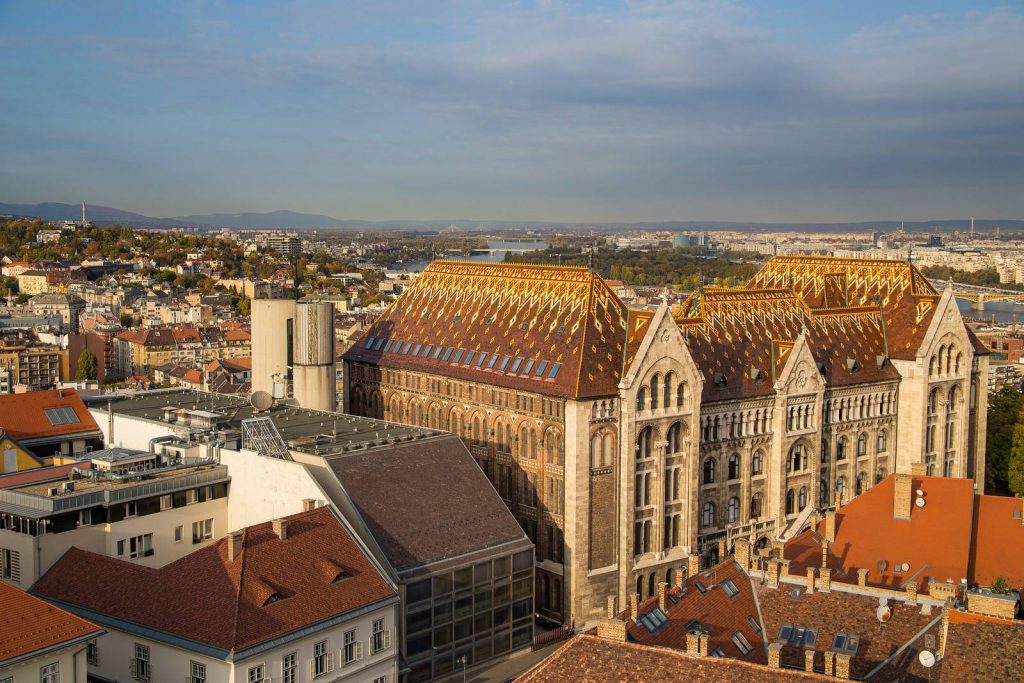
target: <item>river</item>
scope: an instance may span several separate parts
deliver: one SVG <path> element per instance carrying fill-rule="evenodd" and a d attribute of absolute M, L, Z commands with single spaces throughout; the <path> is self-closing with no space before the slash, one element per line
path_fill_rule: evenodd
<path fill-rule="evenodd" d="M 958 306 L 963 316 L 971 318 L 980 318 L 990 322 L 994 319 L 996 323 L 1024 323 L 1024 306 L 1014 304 L 1006 301 L 986 303 L 984 311 L 980 312 L 974 310 L 972 302 L 957 299 Z"/>

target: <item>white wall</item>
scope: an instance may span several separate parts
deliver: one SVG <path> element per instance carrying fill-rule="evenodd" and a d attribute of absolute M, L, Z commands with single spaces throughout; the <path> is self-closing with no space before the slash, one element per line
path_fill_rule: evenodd
<path fill-rule="evenodd" d="M 42 656 L 31 659 L 12 667 L 0 667 L 0 681 L 13 676 L 13 683 L 38 683 L 41 679 L 40 668 L 57 662 L 61 683 L 86 683 L 87 670 L 86 655 L 86 646 L 83 642 L 73 646 Z"/>
<path fill-rule="evenodd" d="M 235 451 L 224 449 L 220 451 L 221 464 L 227 465 L 232 480 L 228 506 L 230 531 L 275 519 L 303 511 L 303 499 L 315 499 L 319 507 L 327 503 L 327 496 L 303 466 L 295 462 L 260 456 L 252 451 Z"/>

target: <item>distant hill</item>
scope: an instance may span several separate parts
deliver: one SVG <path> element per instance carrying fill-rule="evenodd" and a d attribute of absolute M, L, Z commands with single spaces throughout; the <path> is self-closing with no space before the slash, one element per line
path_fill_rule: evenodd
<path fill-rule="evenodd" d="M 823 223 L 763 223 L 744 221 L 657 221 L 602 223 L 575 223 L 534 220 L 517 221 L 452 219 L 371 221 L 350 219 L 343 220 L 324 215 L 282 210 L 260 213 L 224 213 L 176 216 L 171 218 L 158 218 L 110 207 L 87 204 L 87 216 L 90 221 L 103 225 L 117 223 L 139 227 L 191 227 L 204 228 L 225 227 L 235 229 L 283 229 L 296 230 L 331 229 L 394 231 L 403 230 L 449 232 L 521 229 L 551 229 L 563 231 L 578 231 L 617 232 L 629 230 L 740 230 L 754 232 L 795 231 L 823 231 L 848 232 L 893 231 L 899 227 L 900 221 L 876 221 Z M 53 221 L 81 219 L 81 204 L 50 203 L 34 204 L 9 204 L 0 202 L 0 215 L 12 215 Z M 927 221 L 905 222 L 907 232 L 946 232 L 969 229 L 969 219 L 938 219 Z M 992 230 L 997 226 L 1006 231 L 1024 231 L 1024 220 L 977 219 L 975 225 L 977 231 Z"/>

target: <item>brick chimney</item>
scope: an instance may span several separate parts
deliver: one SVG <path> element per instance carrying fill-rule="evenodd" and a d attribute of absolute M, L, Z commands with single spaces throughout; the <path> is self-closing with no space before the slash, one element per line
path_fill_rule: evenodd
<path fill-rule="evenodd" d="M 850 670 L 851 654 L 844 652 L 837 652 L 835 655 L 835 676 L 837 679 L 848 680 L 850 677 Z"/>
<path fill-rule="evenodd" d="M 814 664 L 816 651 L 812 648 L 807 648 L 809 649 L 805 649 L 805 661 L 804 668 L 806 672 L 813 673 L 814 671 Z"/>
<path fill-rule="evenodd" d="M 275 534 L 281 541 L 287 540 L 287 519 L 279 518 L 272 521 L 272 527 Z"/>
<path fill-rule="evenodd" d="M 816 572 L 816 567 L 807 567 L 806 589 L 808 594 L 812 594 L 814 592 Z"/>
<path fill-rule="evenodd" d="M 638 620 L 640 616 L 639 611 L 640 603 L 640 599 L 639 594 L 634 592 L 630 597 L 630 608 L 631 616 L 634 620 L 634 621 Z"/>
<path fill-rule="evenodd" d="M 911 603 L 916 603 L 918 595 L 918 585 L 916 581 L 907 581 L 904 587 L 906 594 L 906 602 Z"/>
<path fill-rule="evenodd" d="M 607 598 L 606 618 L 610 619 L 614 619 L 617 614 L 617 596 L 612 595 Z"/>
<path fill-rule="evenodd" d="M 826 511 L 825 516 L 825 540 L 830 544 L 835 543 L 836 525 L 836 511 L 832 509 Z"/>
<path fill-rule="evenodd" d="M 777 587 L 779 584 L 779 576 L 781 565 L 781 561 L 777 559 L 772 559 L 768 561 L 767 586 Z"/>
<path fill-rule="evenodd" d="M 692 577 L 700 573 L 700 555 L 689 555 L 687 563 L 687 578 Z"/>
<path fill-rule="evenodd" d="M 821 567 L 825 569 L 828 565 L 827 564 L 829 541 L 823 539 L 821 549 Z"/>
<path fill-rule="evenodd" d="M 927 464 L 923 462 L 911 463 L 911 474 L 914 476 L 927 476 Z"/>
<path fill-rule="evenodd" d="M 667 590 L 668 584 L 665 582 L 659 582 L 658 587 L 658 605 L 662 612 L 667 612 Z"/>
<path fill-rule="evenodd" d="M 686 634 L 686 652 L 695 656 L 699 655 L 699 639 L 697 633 L 691 631 Z"/>
<path fill-rule="evenodd" d="M 706 633 L 700 633 L 698 636 L 698 653 L 702 656 L 707 656 L 709 653 L 709 635 Z"/>
<path fill-rule="evenodd" d="M 751 566 L 751 554 L 750 556 L 751 546 L 749 540 L 745 539 L 737 539 L 734 544 L 734 560 L 742 567 L 744 571 L 749 571 Z"/>
<path fill-rule="evenodd" d="M 893 519 L 909 519 L 911 514 L 911 509 L 913 502 L 913 483 L 912 476 L 904 473 L 896 473 L 894 477 L 893 514 Z"/>
<path fill-rule="evenodd" d="M 867 584 L 867 577 L 870 569 L 865 568 L 861 568 L 857 570 L 858 574 L 858 586 L 865 587 Z"/>
<path fill-rule="evenodd" d="M 243 532 L 239 530 L 240 531 L 234 531 L 228 534 L 227 545 L 227 549 L 228 561 L 234 561 L 241 553 L 243 546 Z"/>
<path fill-rule="evenodd" d="M 673 581 L 675 588 L 682 589 L 684 584 L 687 577 L 686 576 L 682 569 L 679 569 L 674 572 L 674 579 Z"/>
<path fill-rule="evenodd" d="M 834 676 L 835 668 L 835 659 L 836 653 L 833 651 L 829 650 L 824 652 L 824 675 L 830 677 Z"/>
<path fill-rule="evenodd" d="M 773 641 L 768 647 L 768 667 L 775 669 L 781 669 L 781 652 L 784 644 L 780 641 Z"/>
<path fill-rule="evenodd" d="M 825 592 L 829 592 L 831 588 L 831 569 L 827 568 L 821 568 L 818 583 L 819 589 Z"/>
<path fill-rule="evenodd" d="M 606 619 L 598 622 L 597 629 L 597 636 L 603 639 L 619 642 L 627 642 L 627 631 L 625 622 L 617 619 Z"/>

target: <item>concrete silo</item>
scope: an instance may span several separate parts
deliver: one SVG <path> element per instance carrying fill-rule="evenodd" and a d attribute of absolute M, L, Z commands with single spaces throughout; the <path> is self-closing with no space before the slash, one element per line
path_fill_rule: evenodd
<path fill-rule="evenodd" d="M 314 302 L 300 302 L 296 305 L 293 377 L 294 381 L 294 396 L 299 405 L 305 408 L 334 412 L 336 405 L 335 350 L 334 341 L 334 307 L 332 303 Z"/>
<path fill-rule="evenodd" d="M 293 330 L 296 313 L 296 301 L 281 299 L 256 299 L 251 301 L 252 365 L 252 376 L 251 385 L 253 391 L 265 391 L 276 398 L 285 398 L 288 394 L 288 383 L 291 378 L 290 368 L 293 364 L 294 334 Z M 276 392 L 274 383 L 278 384 Z"/>

